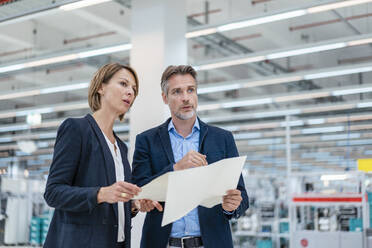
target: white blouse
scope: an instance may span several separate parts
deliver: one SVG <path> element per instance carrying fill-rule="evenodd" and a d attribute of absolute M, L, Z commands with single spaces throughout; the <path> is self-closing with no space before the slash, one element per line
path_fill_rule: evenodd
<path fill-rule="evenodd" d="M 106 135 L 102 132 L 105 138 L 112 155 L 115 165 L 116 182 L 120 181 L 124 181 L 124 167 L 122 161 L 121 153 L 116 140 L 115 139 L 115 144 L 112 144 L 111 142 Z M 124 207 L 124 203 L 122 202 L 118 202 L 118 237 L 117 241 L 122 243 L 125 239 L 124 228 L 125 222 Z"/>

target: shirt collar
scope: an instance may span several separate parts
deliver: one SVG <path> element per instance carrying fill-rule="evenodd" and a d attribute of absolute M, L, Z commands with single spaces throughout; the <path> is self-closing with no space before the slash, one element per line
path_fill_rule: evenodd
<path fill-rule="evenodd" d="M 194 132 L 195 128 L 196 130 L 200 130 L 200 127 L 199 122 L 197 117 L 196 119 L 192 129 Z M 171 131 L 173 128 L 176 132 L 175 126 L 174 128 L 174 124 L 172 120 L 173 119 L 171 119 L 168 125 L 168 131 Z"/>

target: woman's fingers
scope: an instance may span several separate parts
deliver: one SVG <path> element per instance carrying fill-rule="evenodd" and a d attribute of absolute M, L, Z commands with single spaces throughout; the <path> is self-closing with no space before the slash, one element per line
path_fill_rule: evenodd
<path fill-rule="evenodd" d="M 157 201 L 152 201 L 153 207 L 154 205 L 156 209 L 161 212 L 162 210 L 163 212 L 163 208 L 161 204 Z"/>
<path fill-rule="evenodd" d="M 138 195 L 138 194 L 141 190 L 142 189 L 137 186 L 133 184 L 127 182 L 121 181 L 120 181 L 116 183 L 120 186 L 121 191 L 125 193 L 129 193 L 133 195 Z"/>

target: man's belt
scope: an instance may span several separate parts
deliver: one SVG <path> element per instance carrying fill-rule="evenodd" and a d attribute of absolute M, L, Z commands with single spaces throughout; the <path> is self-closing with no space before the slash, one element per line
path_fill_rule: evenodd
<path fill-rule="evenodd" d="M 190 237 L 174 238 L 170 237 L 169 240 L 169 245 L 172 246 L 176 247 L 189 248 L 202 247 L 203 245 L 203 243 L 201 237 Z"/>

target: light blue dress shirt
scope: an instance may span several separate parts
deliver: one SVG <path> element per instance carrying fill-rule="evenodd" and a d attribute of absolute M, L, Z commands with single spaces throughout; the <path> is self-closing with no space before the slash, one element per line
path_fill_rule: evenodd
<path fill-rule="evenodd" d="M 199 149 L 199 143 L 200 131 L 199 122 L 197 118 L 191 132 L 186 138 L 185 138 L 177 132 L 171 119 L 168 126 L 168 130 L 170 138 L 173 153 L 176 164 L 180 160 L 191 150 L 198 151 Z M 177 238 L 188 236 L 201 236 L 199 220 L 197 208 L 196 208 L 191 211 L 185 216 L 179 219 L 173 223 L 170 237 Z"/>

